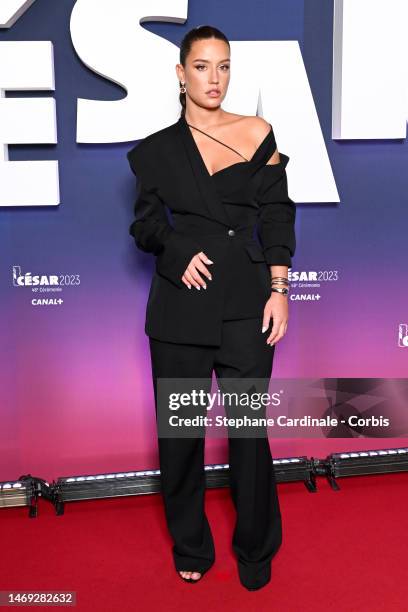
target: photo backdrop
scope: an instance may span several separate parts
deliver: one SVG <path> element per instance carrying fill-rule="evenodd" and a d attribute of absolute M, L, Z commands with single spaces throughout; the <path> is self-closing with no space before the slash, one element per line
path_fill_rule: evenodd
<path fill-rule="evenodd" d="M 125 155 L 136 142 L 132 139 L 112 144 L 81 144 L 76 141 L 77 98 L 114 101 L 127 97 L 124 88 L 94 72 L 81 61 L 72 45 L 69 23 L 75 0 L 36 0 L 11 27 L 0 30 L 0 46 L 9 41 L 53 41 L 56 91 L 3 91 L 1 77 L 6 65 L 0 66 L 0 90 L 4 99 L 54 97 L 56 104 L 58 143 L 42 145 L 4 143 L 10 160 L 58 160 L 60 203 L 56 206 L 0 206 L 1 408 L 0 480 L 13 479 L 27 472 L 50 480 L 60 476 L 158 467 L 156 432 L 148 341 L 144 331 L 145 308 L 154 264 L 153 257 L 138 250 L 128 232 L 133 213 L 136 184 Z M 293 281 L 288 332 L 276 347 L 273 377 L 323 379 L 344 379 L 338 387 L 359 396 L 390 379 L 405 379 L 407 370 L 407 243 L 407 144 L 405 139 L 332 139 L 333 2 L 290 0 L 231 0 L 189 1 L 187 19 L 177 23 L 144 23 L 144 28 L 177 46 L 188 29 L 205 22 L 221 29 L 231 40 L 298 41 L 341 202 L 297 203 L 297 248 L 291 272 L 307 279 L 313 270 L 320 277 L 317 286 L 307 286 L 308 280 Z M 321 456 L 333 451 L 406 445 L 407 430 L 394 428 L 395 437 L 363 436 L 344 430 L 341 438 L 330 437 L 270 439 L 274 458 L 302 454 Z M 228 461 L 226 440 L 207 440 L 206 463 Z M 38 292 L 32 283 L 35 276 L 58 277 L 58 291 Z M 140 97 L 149 96 L 149 83 L 140 81 Z M 121 2 L 117 2 L 118 16 L 111 29 L 121 28 Z M 0 134 L 6 129 L 4 109 L 0 104 Z M 142 54 L 134 59 L 134 69 L 150 59 Z M 39 299 L 54 300 L 48 304 L 34 303 Z M 305 135 L 299 130 L 295 137 L 301 141 Z M 294 152 L 284 147 L 283 152 L 292 157 Z M 290 161 L 287 169 L 291 193 Z M 156 116 L 157 128 L 165 127 Z M 264 117 L 274 125 L 274 116 Z"/>

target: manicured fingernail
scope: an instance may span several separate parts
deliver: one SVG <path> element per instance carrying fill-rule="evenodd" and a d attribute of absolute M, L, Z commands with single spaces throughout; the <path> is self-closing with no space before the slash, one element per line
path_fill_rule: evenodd
<path fill-rule="evenodd" d="M 200 290 L 200 286 L 197 286 L 196 289 L 199 290 Z"/>
<path fill-rule="evenodd" d="M 265 327 L 264 325 L 262 328 L 262 333 L 264 333 L 267 329 L 266 325 Z"/>
<path fill-rule="evenodd" d="M 188 285 L 188 288 L 191 289 L 191 285 Z"/>
<path fill-rule="evenodd" d="M 206 264 L 207 263 L 211 263 L 209 264 L 215 263 L 213 261 L 207 258 Z"/>

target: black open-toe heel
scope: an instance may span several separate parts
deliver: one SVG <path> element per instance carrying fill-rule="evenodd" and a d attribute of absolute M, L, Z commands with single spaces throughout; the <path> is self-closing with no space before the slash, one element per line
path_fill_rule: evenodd
<path fill-rule="evenodd" d="M 184 577 L 180 574 L 180 571 L 191 571 L 189 570 L 181 570 L 176 572 L 178 574 L 180 578 L 189 583 L 194 583 L 199 582 L 202 578 L 204 574 L 205 573 L 200 572 L 196 572 L 201 574 L 200 578 L 196 579 Z M 191 572 L 194 573 L 194 571 Z"/>

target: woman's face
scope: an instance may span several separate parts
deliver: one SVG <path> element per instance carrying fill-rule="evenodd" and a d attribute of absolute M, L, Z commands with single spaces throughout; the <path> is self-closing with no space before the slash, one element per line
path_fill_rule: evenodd
<path fill-rule="evenodd" d="M 185 68 L 180 64 L 177 65 L 177 71 L 178 77 L 181 82 L 185 82 L 186 94 L 193 102 L 199 106 L 207 108 L 214 108 L 219 106 L 224 98 L 227 92 L 230 76 L 230 53 L 229 46 L 222 40 L 212 38 L 208 39 L 198 40 L 193 43 L 190 52 L 186 58 L 186 64 Z"/>

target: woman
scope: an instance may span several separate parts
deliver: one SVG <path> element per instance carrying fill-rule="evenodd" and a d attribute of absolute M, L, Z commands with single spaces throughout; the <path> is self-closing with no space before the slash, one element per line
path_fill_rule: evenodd
<path fill-rule="evenodd" d="M 295 205 L 288 196 L 285 166 L 290 158 L 277 150 L 272 126 L 260 117 L 248 117 L 226 112 L 220 107 L 228 88 L 230 68 L 230 45 L 224 34 L 211 26 L 200 26 L 190 31 L 183 39 L 176 71 L 180 86 L 181 116 L 176 123 L 150 135 L 128 152 L 129 163 L 138 180 L 138 193 L 130 232 L 139 248 L 156 256 L 156 271 L 153 277 L 147 307 L 145 329 L 149 339 L 157 421 L 168 409 L 168 405 L 159 405 L 158 382 L 165 379 L 205 379 L 210 390 L 213 369 L 220 384 L 227 388 L 232 379 L 241 381 L 254 377 L 269 382 L 276 343 L 286 334 L 288 319 L 288 269 L 295 251 Z M 282 542 L 281 517 L 272 458 L 266 431 L 261 437 L 228 437 L 230 486 L 237 517 L 232 543 L 237 558 L 240 582 L 249 590 L 259 589 L 269 582 L 271 575 L 271 560 Z M 194 436 L 159 435 L 159 455 L 163 498 L 168 527 L 174 541 L 173 556 L 177 572 L 185 581 L 197 582 L 215 561 L 214 543 L 204 508 L 205 477 L 204 466 L 205 429 L 201 428 Z M 171 211 L 172 225 L 168 222 L 165 206 Z M 257 228 L 261 244 L 253 236 Z"/>

